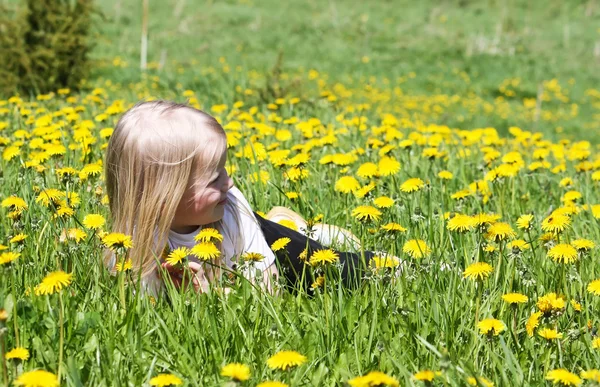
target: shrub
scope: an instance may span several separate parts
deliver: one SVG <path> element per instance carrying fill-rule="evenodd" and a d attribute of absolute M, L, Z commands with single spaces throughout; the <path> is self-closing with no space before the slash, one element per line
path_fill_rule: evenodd
<path fill-rule="evenodd" d="M 0 93 L 7 95 L 19 92 L 30 93 L 43 93 L 65 87 L 76 89 L 89 72 L 90 66 L 88 56 L 91 49 L 90 33 L 94 9 L 92 0 L 27 0 L 24 8 L 11 10 L 4 6 L 0 6 L 0 32 L 0 69 Z"/>

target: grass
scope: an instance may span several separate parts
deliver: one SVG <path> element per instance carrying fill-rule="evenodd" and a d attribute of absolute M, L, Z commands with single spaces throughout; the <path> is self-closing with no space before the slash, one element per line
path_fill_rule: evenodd
<path fill-rule="evenodd" d="M 599 41 L 597 5 L 593 2 L 582 3 L 505 1 L 445 3 L 425 2 L 416 6 L 410 2 L 389 2 L 365 3 L 332 0 L 325 4 L 309 1 L 288 2 L 283 6 L 277 2 L 208 2 L 200 7 L 197 3 L 181 0 L 150 4 L 150 30 L 149 60 L 156 65 L 164 61 L 163 74 L 183 83 L 191 81 L 173 71 L 172 61 L 190 63 L 194 66 L 216 65 L 220 57 L 225 57 L 232 67 L 255 68 L 261 73 L 272 68 L 281 53 L 283 70 L 312 69 L 328 74 L 332 81 L 349 77 L 364 83 L 368 77 L 387 78 L 392 82 L 412 72 L 417 75 L 410 85 L 411 93 L 461 95 L 472 92 L 489 102 L 502 95 L 497 89 L 505 79 L 520 78 L 521 82 L 515 95 L 507 100 L 511 106 L 521 104 L 523 98 L 536 98 L 542 82 L 556 78 L 563 84 L 573 79 L 571 100 L 581 105 L 580 117 L 568 121 L 565 131 L 579 138 L 595 138 L 590 132 L 592 110 L 586 107 L 585 90 L 598 82 L 597 70 L 600 58 L 594 52 Z M 133 70 L 139 67 L 139 43 L 141 27 L 141 2 L 129 3 L 116 1 L 102 3 L 106 21 L 101 25 L 96 58 L 112 58 L 117 55 L 125 59 Z M 505 119 L 491 122 L 474 119 L 468 122 L 453 121 L 451 116 L 442 123 L 470 128 L 489 125 L 501 129 L 508 125 Z M 138 80 L 139 71 L 116 71 L 110 69 L 102 74 L 113 80 Z M 555 129 L 553 123 L 533 124 L 534 129 L 549 132 Z"/>
<path fill-rule="evenodd" d="M 484 377 L 497 385 L 543 386 L 551 370 L 563 368 L 579 375 L 600 363 L 597 335 L 599 298 L 587 288 L 598 276 L 597 248 L 579 252 L 573 264 L 557 263 L 547 256 L 553 246 L 583 238 L 600 242 L 597 137 L 598 120 L 597 59 L 593 54 L 598 16 L 594 1 L 575 6 L 561 2 L 366 3 L 356 2 L 214 2 L 198 7 L 182 1 L 151 2 L 149 71 L 139 73 L 139 3 L 102 2 L 105 19 L 99 28 L 95 53 L 96 73 L 80 94 L 39 96 L 37 101 L 10 99 L 0 102 L 1 151 L 0 199 L 16 195 L 28 204 L 19 217 L 3 200 L 0 239 L 6 251 L 21 254 L 12 264 L 1 264 L 0 303 L 8 314 L 0 340 L 7 350 L 20 346 L 28 349 L 31 357 L 25 362 L 6 361 L 10 383 L 25 371 L 44 369 L 61 376 L 64 386 L 145 385 L 160 372 L 174 373 L 187 385 L 223 385 L 228 379 L 219 375 L 222 366 L 235 361 L 250 365 L 252 376 L 245 386 L 269 379 L 296 385 L 343 385 L 356 376 L 382 370 L 403 385 L 424 385 L 412 376 L 419 370 L 441 371 L 432 385 L 464 386 L 470 377 Z M 359 289 L 350 292 L 331 278 L 323 290 L 268 296 L 239 278 L 230 296 L 170 292 L 170 298 L 152 299 L 128 288 L 123 311 L 118 278 L 111 277 L 101 262 L 102 245 L 99 234 L 82 226 L 86 214 L 108 215 L 102 176 L 76 174 L 70 179 L 59 179 L 55 170 L 69 165 L 77 170 L 102 159 L 107 139 L 100 130 L 113 127 L 123 109 L 140 99 L 151 97 L 191 101 L 221 119 L 232 139 L 229 157 L 234 179 L 256 210 L 266 212 L 275 205 L 286 205 L 308 218 L 323 213 L 324 221 L 351 229 L 368 249 L 390 251 L 405 261 L 401 275 L 393 278 L 389 270 L 373 270 Z M 278 166 L 269 153 L 260 161 L 243 152 L 254 134 L 253 146 L 310 153 L 306 179 L 289 179 L 290 166 Z M 462 234 L 447 228 L 455 214 L 475 215 L 497 213 L 516 235 L 493 240 L 484 224 Z M 353 209 L 385 194 L 396 201 L 375 223 L 361 223 L 351 215 Z M 34 289 L 50 271 L 72 272 L 74 281 L 57 294 L 37 296 Z M 282 349 L 298 350 L 308 362 L 285 372 L 268 368 L 265 360 Z M 379 163 L 386 155 L 395 158 L 403 168 L 393 175 L 362 178 L 356 174 L 363 162 Z M 43 206 L 40 191 L 52 188 L 77 193 L 80 200 Z M 338 192 L 336 184 L 342 176 L 354 176 L 362 187 L 375 184 L 369 196 Z M 474 281 L 464 278 L 464 270 L 478 260 L 494 267 L 488 279 Z M 541 221 L 566 213 L 571 225 L 564 231 L 547 236 Z M 419 260 L 402 251 L 407 241 L 421 238 L 433 252 Z M 499 334 L 482 334 L 476 324 L 487 317 L 501 320 L 507 329 Z M 500 297 L 512 291 L 527 295 L 528 302 L 511 307 Z M 410 178 L 421 178 L 425 185 L 412 193 L 399 188 Z M 73 228 L 86 231 L 81 241 L 61 238 L 62 231 Z M 391 236 L 380 228 L 388 222 L 399 223 L 408 230 Z M 541 328 L 555 328 L 563 337 L 554 341 L 539 337 Z M 545 313 L 531 336 L 526 323 L 537 310 Z M 517 228 L 517 219 L 523 214 L 534 214 L 531 229 Z M 500 31 L 499 55 L 488 51 L 496 31 Z M 561 298 L 548 308 L 542 300 L 553 291 Z M 520 252 L 506 244 L 521 239 L 529 246 Z M 81 138 L 95 141 L 86 153 L 81 149 Z M 454 173 L 449 181 L 437 177 L 443 169 Z M 261 171 L 269 173 L 264 184 L 252 175 Z M 300 200 L 288 200 L 284 192 L 300 192 Z M 246 120 L 272 128 L 261 133 Z M 23 242 L 9 242 L 20 233 L 28 236 Z M 163 68 L 159 64 L 163 48 L 168 55 Z M 59 206 L 74 211 L 57 217 Z M 301 125 L 283 122 L 295 116 Z M 464 199 L 452 198 L 465 189 Z M 230 123 L 242 123 L 239 133 Z"/>

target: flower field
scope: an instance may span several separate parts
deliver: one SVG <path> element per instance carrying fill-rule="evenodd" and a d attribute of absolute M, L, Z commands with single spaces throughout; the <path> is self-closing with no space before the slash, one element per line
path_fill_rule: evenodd
<path fill-rule="evenodd" d="M 370 56 L 360 56 L 360 72 L 337 77 L 309 66 L 258 71 L 222 58 L 212 65 L 176 61 L 168 74 L 154 61 L 137 81 L 109 76 L 132 68 L 124 58 L 112 56 L 99 61 L 99 75 L 88 81 L 81 93 L 65 89 L 32 96 L 8 96 L 0 101 L 0 343 L 2 354 L 2 384 L 29 386 L 220 386 L 481 386 L 600 385 L 600 227 L 600 154 L 596 145 L 600 123 L 600 90 L 571 78 L 546 77 L 532 94 L 528 80 L 510 75 L 493 84 L 493 96 L 477 93 L 478 78 L 450 65 L 434 74 L 409 71 L 395 77 L 369 73 Z M 119 116 L 137 101 L 161 98 L 186 102 L 215 116 L 226 130 L 228 141 L 228 171 L 255 210 L 265 215 L 273 206 L 287 206 L 306 218 L 351 229 L 366 250 L 388 252 L 394 257 L 373 259 L 357 289 L 347 289 L 339 280 L 337 256 L 324 250 L 306 258 L 305 272 L 314 281 L 309 290 L 280 288 L 276 295 L 267 294 L 240 277 L 233 277 L 229 295 L 216 288 L 205 294 L 169 290 L 169 297 L 155 298 L 134 290 L 136 279 L 128 261 L 121 261 L 114 276 L 103 266 L 103 250 L 126 251 L 132 241 L 127 236 L 111 234 L 104 175 L 104 152 Z M 422 83 L 440 85 L 425 91 Z M 272 249 L 286 249 L 284 240 Z"/>
<path fill-rule="evenodd" d="M 117 86 L 98 88 L 77 96 L 63 89 L 28 102 L 14 96 L 2 102 L 3 240 L 1 257 L 5 358 L 11 380 L 31 369 L 49 370 L 71 385 L 144 384 L 160 373 L 172 374 L 191 385 L 215 385 L 227 380 L 220 369 L 231 362 L 245 365 L 251 381 L 278 380 L 291 385 L 335 384 L 378 385 L 355 377 L 383 371 L 388 385 L 428 382 L 435 384 L 496 383 L 538 384 L 549 378 L 576 385 L 583 379 L 599 380 L 595 368 L 600 358 L 600 340 L 597 336 L 600 287 L 596 242 L 598 238 L 600 160 L 594 146 L 585 141 L 548 140 L 542 135 L 512 126 L 505 137 L 492 128 L 455 129 L 420 119 L 430 103 L 443 113 L 445 104 L 406 93 L 397 97 L 396 108 L 377 99 L 387 92 L 373 87 L 358 91 L 338 85 L 331 88 L 316 71 L 293 74 L 312 88 L 311 94 L 278 98 L 263 104 L 252 103 L 253 88 L 241 89 L 238 102 L 203 107 L 193 90 L 160 91 L 166 98 L 184 100 L 210 111 L 223 123 L 229 139 L 229 172 L 257 210 L 266 212 L 276 204 L 295 209 L 307 219 L 318 217 L 354 231 L 366 249 L 389 252 L 400 259 L 375 260 L 360 289 L 348 291 L 334 280 L 315 281 L 313 291 L 272 296 L 261 293 L 240 280 L 233 294 L 172 294 L 172 303 L 128 292 L 123 306 L 118 277 L 111 277 L 101 264 L 102 247 L 123 241 L 108 241 L 107 204 L 102 177 L 103 152 L 119 114 L 134 101 L 119 99 Z M 281 351 L 292 351 L 303 360 L 279 370 L 270 357 Z M 140 98 L 153 98 L 152 84 L 157 78 L 136 84 Z M 335 272 L 337 262 L 327 259 L 324 273 Z M 352 93 L 360 94 L 365 103 L 354 103 Z M 590 103 L 597 103 L 597 93 L 589 90 Z M 307 272 L 318 270 L 307 263 Z"/>

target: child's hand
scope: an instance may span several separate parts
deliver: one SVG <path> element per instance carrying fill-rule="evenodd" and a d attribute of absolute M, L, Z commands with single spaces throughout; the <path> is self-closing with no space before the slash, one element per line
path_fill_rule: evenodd
<path fill-rule="evenodd" d="M 203 269 L 201 265 L 195 262 L 188 262 L 188 268 L 185 268 L 179 265 L 174 266 L 164 261 L 161 265 L 167 272 L 176 288 L 179 290 L 184 282 L 184 275 L 185 277 L 185 285 L 187 286 L 191 283 L 195 291 L 201 293 L 208 292 L 210 286 Z"/>

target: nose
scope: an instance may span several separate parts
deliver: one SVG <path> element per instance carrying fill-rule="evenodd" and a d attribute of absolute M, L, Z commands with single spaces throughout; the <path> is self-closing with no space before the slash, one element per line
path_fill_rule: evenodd
<path fill-rule="evenodd" d="M 227 176 L 226 182 L 223 186 L 222 191 L 225 192 L 229 191 L 233 186 L 233 179 L 232 181 L 231 177 Z"/>

